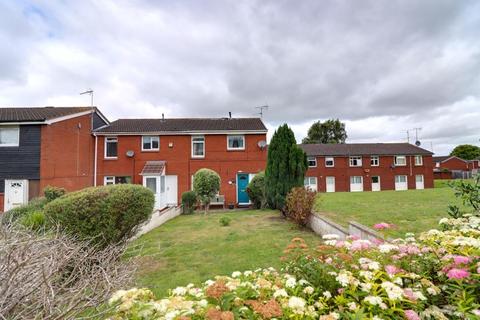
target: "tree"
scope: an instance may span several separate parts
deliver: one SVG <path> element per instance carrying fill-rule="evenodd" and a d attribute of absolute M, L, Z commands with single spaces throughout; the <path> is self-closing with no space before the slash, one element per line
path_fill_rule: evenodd
<path fill-rule="evenodd" d="M 197 196 L 204 206 L 205 214 L 207 213 L 209 205 L 211 200 L 218 192 L 220 188 L 220 177 L 215 171 L 208 169 L 204 168 L 197 171 L 194 177 L 193 185 L 193 189 Z"/>
<path fill-rule="evenodd" d="M 452 156 L 456 156 L 465 160 L 472 160 L 478 157 L 480 157 L 480 147 L 472 145 L 466 144 L 462 144 L 464 145 L 459 145 L 453 149 L 451 153 L 449 154 Z"/>
<path fill-rule="evenodd" d="M 312 144 L 319 143 L 323 144 L 344 143 L 347 138 L 347 134 L 345 128 L 345 124 L 339 121 L 339 119 L 331 119 L 322 123 L 321 121 L 314 122 L 310 128 L 309 128 L 307 136 L 302 141 L 303 144 Z"/>
<path fill-rule="evenodd" d="M 304 175 L 307 168 L 307 157 L 304 151 L 297 146 L 293 131 L 289 128 L 286 123 L 276 130 L 271 140 L 268 150 L 267 165 L 265 175 L 266 196 L 268 205 L 273 209 L 279 209 L 284 213 L 286 195 L 294 187 L 304 186 Z"/>
<path fill-rule="evenodd" d="M 247 187 L 247 192 L 250 199 L 253 203 L 254 208 L 259 209 L 264 208 L 266 199 L 265 198 L 265 173 L 262 171 L 255 175 L 249 183 Z"/>

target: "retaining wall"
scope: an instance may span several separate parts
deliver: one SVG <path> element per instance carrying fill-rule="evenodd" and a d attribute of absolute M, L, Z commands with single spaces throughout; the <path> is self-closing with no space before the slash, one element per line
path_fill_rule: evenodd
<path fill-rule="evenodd" d="M 320 235 L 320 236 L 328 234 L 335 234 L 339 236 L 339 238 L 344 240 L 349 235 L 349 231 L 343 227 L 336 223 L 318 215 L 319 214 L 312 213 L 309 223 L 310 228 L 316 233 Z"/>
<path fill-rule="evenodd" d="M 153 213 L 151 218 L 148 222 L 141 226 L 139 230 L 135 236 L 131 240 L 135 239 L 148 232 L 158 227 L 168 221 L 180 215 L 182 211 L 180 206 L 175 206 L 177 207 L 172 207 L 162 211 L 157 211 Z"/>

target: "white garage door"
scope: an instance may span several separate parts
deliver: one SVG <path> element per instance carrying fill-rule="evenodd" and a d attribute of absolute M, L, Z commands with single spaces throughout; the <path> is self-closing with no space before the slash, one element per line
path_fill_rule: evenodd
<path fill-rule="evenodd" d="M 395 176 L 395 190 L 408 190 L 408 180 L 406 175 L 399 175 Z"/>

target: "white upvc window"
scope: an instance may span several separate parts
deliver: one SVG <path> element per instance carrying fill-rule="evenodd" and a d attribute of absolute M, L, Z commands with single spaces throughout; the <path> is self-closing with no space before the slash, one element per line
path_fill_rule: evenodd
<path fill-rule="evenodd" d="M 421 155 L 417 155 L 413 158 L 415 159 L 414 164 L 415 162 L 415 166 L 422 166 L 423 164 L 423 157 Z"/>
<path fill-rule="evenodd" d="M 160 140 L 159 136 L 142 136 L 142 151 L 158 151 L 160 147 Z"/>
<path fill-rule="evenodd" d="M 304 184 L 305 188 L 309 189 L 313 191 L 317 192 L 318 189 L 317 184 L 317 177 L 305 177 L 304 180 Z"/>
<path fill-rule="evenodd" d="M 406 161 L 406 156 L 402 155 L 399 155 L 394 157 L 394 164 L 397 166 L 406 166 L 407 162 Z"/>
<path fill-rule="evenodd" d="M 351 176 L 350 179 L 350 183 L 353 184 L 363 184 L 363 177 L 361 176 Z"/>
<path fill-rule="evenodd" d="M 105 158 L 117 158 L 118 156 L 118 141 L 117 137 L 106 137 L 105 140 Z"/>
<path fill-rule="evenodd" d="M 243 135 L 228 135 L 227 138 L 227 150 L 245 150 L 245 136 Z"/>
<path fill-rule="evenodd" d="M 379 156 L 371 156 L 370 160 L 371 166 L 379 166 Z"/>
<path fill-rule="evenodd" d="M 0 147 L 14 147 L 19 146 L 19 142 L 20 130 L 18 126 L 0 126 Z"/>
<path fill-rule="evenodd" d="M 361 167 L 362 165 L 362 157 L 360 156 L 350 156 L 349 159 L 349 163 L 350 167 Z"/>
<path fill-rule="evenodd" d="M 309 156 L 308 158 L 307 156 L 308 166 L 309 167 L 317 167 L 317 160 L 315 156 Z"/>
<path fill-rule="evenodd" d="M 398 183 L 406 183 L 407 181 L 407 176 L 405 175 L 396 175 L 395 178 L 395 182 Z"/>
<path fill-rule="evenodd" d="M 104 179 L 104 185 L 108 185 L 123 184 L 132 183 L 132 180 L 130 176 L 105 176 Z"/>
<path fill-rule="evenodd" d="M 334 157 L 326 157 L 325 160 L 325 167 L 334 167 Z"/>
<path fill-rule="evenodd" d="M 204 136 L 192 136 L 192 157 L 195 158 L 201 158 L 205 157 L 205 140 Z"/>

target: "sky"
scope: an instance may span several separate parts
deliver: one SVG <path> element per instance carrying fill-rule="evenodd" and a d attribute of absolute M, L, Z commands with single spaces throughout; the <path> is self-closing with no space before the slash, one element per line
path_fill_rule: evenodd
<path fill-rule="evenodd" d="M 90 105 L 90 97 L 78 94 L 90 88 L 94 90 L 94 102 L 111 121 L 120 118 L 160 118 L 163 112 L 166 117 L 226 117 L 230 111 L 236 117 L 258 116 L 258 106 L 269 105 L 262 115 L 271 135 L 278 125 L 288 123 L 300 141 L 314 121 L 338 118 L 346 123 L 348 142 L 405 142 L 410 129 L 410 142 L 414 142 L 416 127 L 423 147 L 441 155 L 449 153 L 456 144 L 480 144 L 480 1 L 445 0 L 331 1 L 272 1 L 266 0 L 168 1 L 16 1 L 0 0 L 0 106 L 67 106 Z"/>

